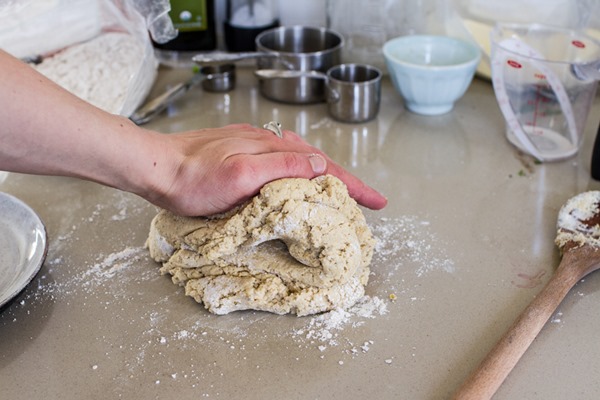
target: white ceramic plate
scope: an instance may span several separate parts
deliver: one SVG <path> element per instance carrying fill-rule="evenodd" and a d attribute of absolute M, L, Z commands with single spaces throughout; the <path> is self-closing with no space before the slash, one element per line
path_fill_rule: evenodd
<path fill-rule="evenodd" d="M 10 195 L 0 192 L 0 308 L 17 295 L 30 283 L 42 266 L 47 253 L 47 238 L 45 228 L 42 221 L 32 209 L 20 200 Z"/>

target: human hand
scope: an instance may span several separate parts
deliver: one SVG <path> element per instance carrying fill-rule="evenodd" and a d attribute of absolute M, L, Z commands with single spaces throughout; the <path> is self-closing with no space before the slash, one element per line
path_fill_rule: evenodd
<path fill-rule="evenodd" d="M 168 135 L 156 134 L 157 144 L 153 170 L 154 182 L 151 190 L 141 195 L 155 204 L 181 215 L 204 216 L 228 210 L 258 193 L 262 186 L 273 180 L 289 177 L 313 178 L 325 174 L 335 175 L 347 185 L 350 194 L 359 204 L 372 209 L 382 209 L 387 203 L 387 199 L 337 164 L 321 151 L 307 143 L 291 131 L 283 131 L 282 139 L 267 130 L 246 124 L 237 124 L 214 129 L 206 129 Z"/>
<path fill-rule="evenodd" d="M 228 210 L 254 195 L 268 182 L 285 177 L 313 178 L 323 174 L 334 174 L 347 185 L 350 194 L 360 204 L 373 209 L 383 208 L 388 203 L 384 197 L 342 168 L 320 151 L 308 144 L 292 132 L 284 130 L 282 139 L 268 130 L 244 124 L 173 134 L 163 134 L 141 128 L 128 119 L 105 112 L 78 98 L 15 58 L 0 50 L 0 120 L 2 124 L 0 131 L 0 169 L 23 173 L 66 176 L 89 180 L 137 194 L 157 205 L 183 215 L 208 215 Z"/>

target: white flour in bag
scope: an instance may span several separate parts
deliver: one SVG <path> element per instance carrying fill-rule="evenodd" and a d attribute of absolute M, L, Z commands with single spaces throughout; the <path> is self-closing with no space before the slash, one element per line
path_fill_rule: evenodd
<path fill-rule="evenodd" d="M 89 41 L 69 47 L 44 60 L 34 68 L 61 86 L 82 99 L 110 113 L 120 114 L 127 98 L 130 83 L 140 68 L 140 64 L 144 58 L 144 48 L 134 36 L 123 32 L 111 32 L 100 35 Z"/>

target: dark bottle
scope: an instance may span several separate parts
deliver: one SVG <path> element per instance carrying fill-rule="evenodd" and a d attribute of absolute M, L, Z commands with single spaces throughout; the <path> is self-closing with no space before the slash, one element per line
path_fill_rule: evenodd
<path fill-rule="evenodd" d="M 171 0 L 171 9 L 169 13 L 175 28 L 179 31 L 178 36 L 166 43 L 162 44 L 154 43 L 155 48 L 164 50 L 189 52 L 198 51 L 214 50 L 217 45 L 217 41 L 215 25 L 214 0 Z"/>
<path fill-rule="evenodd" d="M 235 52 L 250 51 L 256 51 L 255 38 L 262 32 L 279 26 L 278 13 L 275 0 L 228 0 L 226 11 L 226 19 L 224 22 L 224 37 L 227 50 Z"/>
<path fill-rule="evenodd" d="M 596 180 L 600 180 L 600 125 L 596 136 L 593 150 L 592 154 L 591 167 L 591 173 L 592 177 Z"/>

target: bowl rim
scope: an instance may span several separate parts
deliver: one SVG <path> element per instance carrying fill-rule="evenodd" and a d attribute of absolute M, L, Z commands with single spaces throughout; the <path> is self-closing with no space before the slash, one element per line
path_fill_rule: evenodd
<path fill-rule="evenodd" d="M 345 41 L 344 36 L 335 30 L 327 27 L 319 27 L 304 25 L 292 25 L 290 26 L 280 26 L 268 29 L 258 34 L 255 39 L 255 43 L 257 51 L 277 54 L 281 56 L 308 57 L 318 57 L 341 51 L 345 45 Z M 303 35 L 307 32 L 317 33 L 330 36 L 336 39 L 338 41 L 335 45 L 315 51 L 305 51 L 301 52 L 280 50 L 275 49 L 264 44 L 263 42 L 267 37 L 276 36 L 280 33 L 284 35 L 290 31 L 293 35 Z"/>
<path fill-rule="evenodd" d="M 467 40 L 450 36 L 440 35 L 422 35 L 406 35 L 393 38 L 385 42 L 382 48 L 383 54 L 385 59 L 404 66 L 414 67 L 426 70 L 440 70 L 461 69 L 473 65 L 477 65 L 481 59 L 481 50 L 478 45 Z M 413 41 L 415 40 L 426 40 L 430 42 L 433 40 L 441 40 L 458 44 L 472 52 L 473 56 L 466 61 L 457 63 L 442 65 L 434 65 L 410 62 L 396 57 L 390 53 L 390 48 L 394 43 Z"/>

